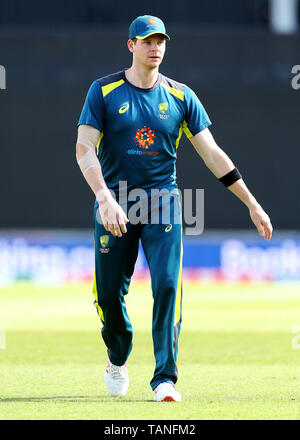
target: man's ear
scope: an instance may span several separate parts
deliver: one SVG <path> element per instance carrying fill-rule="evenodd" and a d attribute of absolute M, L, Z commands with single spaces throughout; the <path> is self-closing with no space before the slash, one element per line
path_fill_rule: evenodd
<path fill-rule="evenodd" d="M 133 53 L 133 49 L 134 43 L 130 38 L 127 42 L 127 45 L 130 52 Z"/>

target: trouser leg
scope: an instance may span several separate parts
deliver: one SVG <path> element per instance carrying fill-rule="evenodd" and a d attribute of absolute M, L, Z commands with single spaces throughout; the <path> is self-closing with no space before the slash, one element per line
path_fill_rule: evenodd
<path fill-rule="evenodd" d="M 156 363 L 155 373 L 150 383 L 153 390 L 160 382 L 171 381 L 176 384 L 178 374 L 176 362 L 178 349 L 178 339 L 181 327 L 182 311 L 182 284 L 181 280 L 182 266 L 182 226 L 179 224 L 173 224 L 170 230 L 170 226 L 161 224 L 155 225 L 147 224 L 149 225 L 143 225 L 141 237 L 143 247 L 150 269 L 152 290 L 154 299 L 152 329 L 154 352 Z"/>
<path fill-rule="evenodd" d="M 127 233 L 122 235 L 122 237 L 115 237 L 104 229 L 103 225 L 95 221 L 94 235 L 95 243 L 95 275 L 93 291 L 95 300 L 95 305 L 103 325 L 102 330 L 102 336 L 108 350 L 108 355 L 111 362 L 116 365 L 123 365 L 126 361 L 132 349 L 132 326 L 126 309 L 125 296 L 128 292 L 130 281 L 134 268 L 138 253 L 138 247 L 139 239 L 137 226 L 127 224 Z"/>

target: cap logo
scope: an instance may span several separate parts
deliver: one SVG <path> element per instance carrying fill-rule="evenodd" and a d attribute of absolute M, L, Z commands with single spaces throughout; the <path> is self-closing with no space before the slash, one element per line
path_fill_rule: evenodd
<path fill-rule="evenodd" d="M 158 27 L 159 26 L 155 23 L 157 23 L 155 19 L 150 17 L 147 21 L 149 22 L 147 23 L 151 23 L 150 24 Z"/>

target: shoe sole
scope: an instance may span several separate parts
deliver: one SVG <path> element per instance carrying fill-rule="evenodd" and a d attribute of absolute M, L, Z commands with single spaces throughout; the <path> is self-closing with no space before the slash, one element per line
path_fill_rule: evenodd
<path fill-rule="evenodd" d="M 162 401 L 176 401 L 174 398 L 170 396 L 166 396 Z"/>
<path fill-rule="evenodd" d="M 176 400 L 174 397 L 170 396 L 165 396 L 162 400 L 158 400 L 154 399 L 154 401 L 159 402 L 165 401 L 166 402 L 172 402 L 170 401 L 175 402 L 179 401 L 182 399 Z"/>

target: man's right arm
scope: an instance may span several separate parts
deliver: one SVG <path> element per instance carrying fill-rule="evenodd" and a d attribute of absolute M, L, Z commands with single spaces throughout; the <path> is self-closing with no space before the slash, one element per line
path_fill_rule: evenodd
<path fill-rule="evenodd" d="M 218 179 L 226 175 L 235 168 L 234 164 L 224 151 L 218 146 L 208 128 L 206 128 L 194 136 L 189 139 L 197 152 L 204 161 L 206 165 Z M 249 190 L 241 177 L 233 183 L 227 186 L 229 190 L 233 193 L 248 207 L 249 211 L 250 217 L 257 229 L 259 234 L 267 240 L 271 239 L 273 228 L 269 217 L 253 196 Z"/>
<path fill-rule="evenodd" d="M 121 207 L 112 196 L 105 182 L 99 161 L 97 157 L 95 149 L 100 139 L 100 131 L 89 125 L 80 125 L 78 128 L 78 136 L 76 146 L 76 158 L 79 166 L 87 182 L 93 191 L 99 204 L 99 210 L 103 224 L 106 230 L 112 233 L 113 235 L 121 237 L 123 233 L 127 233 L 126 224 L 129 220 Z"/>

